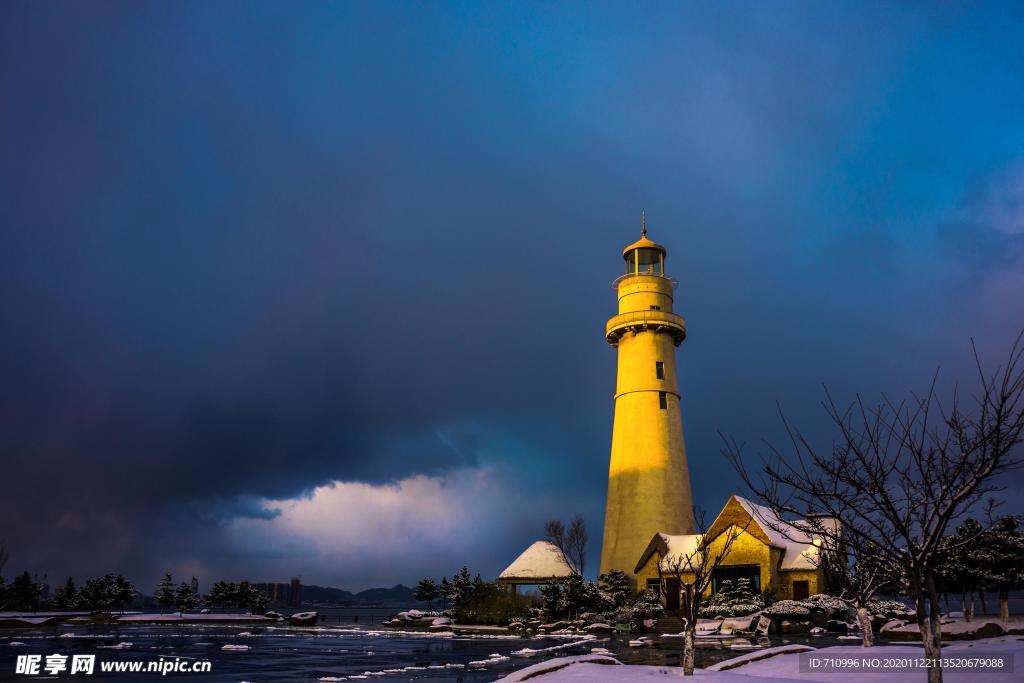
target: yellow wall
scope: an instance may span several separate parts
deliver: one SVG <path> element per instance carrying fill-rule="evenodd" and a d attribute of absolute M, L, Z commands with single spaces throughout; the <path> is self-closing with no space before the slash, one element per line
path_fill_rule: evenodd
<path fill-rule="evenodd" d="M 825 588 L 822 570 L 779 570 L 783 553 L 782 549 L 770 546 L 742 526 L 731 525 L 722 530 L 711 543 L 710 559 L 718 555 L 726 539 L 729 528 L 735 528 L 739 530 L 729 552 L 722 562 L 721 567 L 758 565 L 760 569 L 761 589 L 770 588 L 776 590 L 778 599 L 792 599 L 792 581 L 808 580 L 809 595 L 820 593 Z M 658 580 L 657 562 L 662 558 L 655 552 L 637 573 L 637 590 L 644 590 L 649 579 Z M 693 575 L 688 573 L 683 575 L 683 581 L 693 581 Z M 710 596 L 712 592 L 709 586 L 704 595 Z M 666 572 L 664 578 L 672 578 Z"/>
<path fill-rule="evenodd" d="M 677 329 L 657 331 L 651 327 L 626 332 L 616 340 L 618 349 L 618 367 L 606 513 L 600 572 L 619 568 L 631 576 L 636 563 L 656 532 L 675 534 L 693 533 L 692 500 L 683 433 L 675 361 L 675 334 L 681 333 L 682 320 Z M 672 313 L 672 285 L 667 278 L 652 276 L 635 276 L 623 279 L 619 286 L 619 314 L 649 311 L 651 305 L 660 306 L 661 312 Z M 656 361 L 664 363 L 664 378 L 659 380 L 656 375 Z M 667 408 L 661 410 L 659 392 L 666 392 Z"/>

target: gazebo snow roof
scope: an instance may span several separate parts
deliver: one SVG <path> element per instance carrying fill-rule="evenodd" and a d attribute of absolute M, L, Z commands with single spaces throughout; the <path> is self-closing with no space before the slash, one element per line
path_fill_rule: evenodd
<path fill-rule="evenodd" d="M 532 581 L 542 582 L 554 578 L 566 578 L 573 573 L 558 548 L 551 541 L 535 541 L 507 567 L 499 574 L 498 580 L 523 582 Z"/>

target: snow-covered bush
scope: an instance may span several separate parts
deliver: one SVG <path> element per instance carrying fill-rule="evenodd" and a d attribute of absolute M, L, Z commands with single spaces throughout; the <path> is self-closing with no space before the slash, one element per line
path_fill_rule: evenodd
<path fill-rule="evenodd" d="M 701 607 L 700 616 L 707 618 L 743 616 L 750 615 L 764 608 L 764 599 L 762 594 L 755 591 L 747 578 L 740 578 L 735 585 L 729 580 L 720 581 L 717 592 L 710 598 L 704 601 Z"/>
<path fill-rule="evenodd" d="M 764 609 L 762 613 L 775 617 L 793 619 L 802 619 L 810 616 L 811 610 L 805 601 L 781 600 Z"/>
<path fill-rule="evenodd" d="M 824 594 L 817 594 L 809 597 L 803 604 L 807 606 L 813 611 L 819 611 L 824 613 L 828 619 L 840 620 L 844 620 L 851 616 L 851 609 L 848 604 L 836 597 Z"/>
<path fill-rule="evenodd" d="M 609 621 L 617 623 L 630 623 L 635 631 L 645 631 L 645 622 L 652 622 L 664 615 L 664 607 L 661 603 L 659 592 L 648 588 L 640 593 L 628 603 L 611 613 Z"/>
<path fill-rule="evenodd" d="M 867 606 L 870 613 L 874 616 L 887 617 L 891 618 L 898 617 L 902 617 L 915 612 L 902 602 L 897 600 L 885 600 L 876 598 L 869 601 Z"/>

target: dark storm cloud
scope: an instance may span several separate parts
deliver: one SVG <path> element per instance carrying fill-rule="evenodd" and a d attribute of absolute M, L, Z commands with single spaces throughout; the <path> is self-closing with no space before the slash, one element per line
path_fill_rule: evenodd
<path fill-rule="evenodd" d="M 327 5 L 297 8 L 271 4 L 5 4 L 0 10 L 0 450 L 5 475 L 0 510 L 15 565 L 56 574 L 123 570 L 146 582 L 169 566 L 242 576 L 298 570 L 287 559 L 310 552 L 311 540 L 254 531 L 292 520 L 286 500 L 306 500 L 332 481 L 372 483 L 366 500 L 421 486 L 442 500 L 489 471 L 509 503 L 473 537 L 483 570 L 498 567 L 551 515 L 583 511 L 599 537 L 616 359 L 601 337 L 623 245 L 636 237 L 639 208 L 646 204 L 653 237 L 665 244 L 691 334 L 680 352 L 687 440 L 698 502 L 715 509 L 732 490 L 735 480 L 718 456 L 717 428 L 753 438 L 776 428 L 772 402 L 781 398 L 815 429 L 820 381 L 844 391 L 918 387 L 938 362 L 964 357 L 968 333 L 996 350 L 1016 322 L 990 314 L 1021 299 L 1007 282 L 951 282 L 945 277 L 956 260 L 935 237 L 974 180 L 1005 167 L 1024 150 L 1024 97 L 1008 65 L 1019 61 L 1020 30 L 996 11 L 856 6 L 841 8 L 626 6 Z M 447 571 L 451 547 L 425 548 L 412 572 Z M 359 588 L 377 577 L 355 565 L 330 577 Z M 229 545 L 240 519 L 257 539 L 243 548 Z"/>

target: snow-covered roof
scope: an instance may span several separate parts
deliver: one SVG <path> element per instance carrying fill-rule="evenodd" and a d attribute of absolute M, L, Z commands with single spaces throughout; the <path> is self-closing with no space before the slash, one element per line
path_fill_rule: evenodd
<path fill-rule="evenodd" d="M 554 544 L 548 541 L 541 540 L 533 543 L 522 553 L 499 575 L 498 579 L 539 579 L 562 578 L 570 576 L 572 571 L 559 550 Z"/>
<path fill-rule="evenodd" d="M 681 557 L 685 558 L 690 557 L 694 562 L 699 558 L 693 557 L 701 538 L 700 535 L 693 534 L 687 535 L 674 535 L 658 533 L 664 543 L 664 549 L 663 558 L 661 562 L 663 570 L 668 568 L 667 559 Z"/>
<path fill-rule="evenodd" d="M 780 570 L 812 570 L 817 567 L 819 547 L 812 535 L 805 533 L 789 522 L 777 516 L 770 508 L 756 504 L 744 498 L 734 495 L 735 500 L 742 506 L 770 540 L 771 545 L 784 550 Z M 822 524 L 835 524 L 835 520 L 820 520 Z"/>

